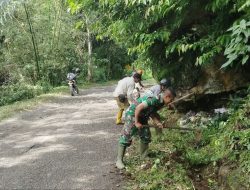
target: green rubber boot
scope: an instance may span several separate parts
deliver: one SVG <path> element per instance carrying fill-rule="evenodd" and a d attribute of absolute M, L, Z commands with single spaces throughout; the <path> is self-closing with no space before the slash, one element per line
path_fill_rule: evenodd
<path fill-rule="evenodd" d="M 118 147 L 118 153 L 117 157 L 116 166 L 118 169 L 124 169 L 125 167 L 124 162 L 123 164 L 123 159 L 126 149 L 126 147 L 119 144 Z"/>
<path fill-rule="evenodd" d="M 157 136 L 161 136 L 163 133 L 162 129 L 160 128 L 155 128 L 155 133 Z"/>
<path fill-rule="evenodd" d="M 148 149 L 149 145 L 145 143 L 141 142 L 140 143 L 140 153 L 141 159 L 145 159 L 147 157 L 148 153 Z"/>

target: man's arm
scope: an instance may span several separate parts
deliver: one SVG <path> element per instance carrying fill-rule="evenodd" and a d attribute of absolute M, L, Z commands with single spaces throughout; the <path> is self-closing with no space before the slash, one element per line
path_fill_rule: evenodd
<path fill-rule="evenodd" d="M 141 82 L 140 80 L 139 82 L 138 82 L 141 87 L 144 88 L 144 86 Z"/>
<path fill-rule="evenodd" d="M 140 114 L 142 110 L 146 108 L 146 105 L 143 103 L 141 103 L 136 107 L 135 112 L 135 126 L 138 128 L 142 128 L 142 125 L 139 121 L 139 114 Z"/>
<path fill-rule="evenodd" d="M 160 115 L 158 113 L 154 113 L 149 116 L 151 117 L 153 121 L 156 125 L 158 128 L 163 128 L 164 127 L 162 123 L 161 124 Z"/>

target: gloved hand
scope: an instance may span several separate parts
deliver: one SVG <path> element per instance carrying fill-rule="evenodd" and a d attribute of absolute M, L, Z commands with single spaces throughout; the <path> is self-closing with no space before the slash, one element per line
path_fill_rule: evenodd
<path fill-rule="evenodd" d="M 124 103 L 126 100 L 126 96 L 124 94 L 120 94 L 118 97 L 119 101 L 122 103 Z"/>

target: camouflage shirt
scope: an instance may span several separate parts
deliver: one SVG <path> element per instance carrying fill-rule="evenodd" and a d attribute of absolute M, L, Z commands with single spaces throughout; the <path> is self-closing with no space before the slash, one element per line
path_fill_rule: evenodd
<path fill-rule="evenodd" d="M 148 120 L 150 116 L 152 113 L 156 113 L 164 104 L 161 98 L 155 97 L 157 96 L 150 97 L 146 95 L 142 97 L 137 99 L 136 103 L 132 103 L 128 109 L 127 108 L 126 115 L 135 116 L 135 110 L 137 106 L 141 103 L 143 103 L 145 105 L 145 109 L 142 110 L 139 116 L 139 120 L 140 122 Z"/>

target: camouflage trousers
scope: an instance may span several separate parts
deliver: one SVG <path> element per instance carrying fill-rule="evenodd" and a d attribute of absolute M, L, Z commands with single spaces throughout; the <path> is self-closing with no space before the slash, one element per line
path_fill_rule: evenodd
<path fill-rule="evenodd" d="M 125 123 L 123 128 L 122 131 L 121 135 L 119 139 L 119 144 L 120 144 L 127 147 L 131 145 L 132 141 L 132 137 L 138 135 L 140 135 L 139 136 L 141 140 L 144 144 L 147 144 L 151 142 L 151 133 L 149 127 L 144 127 L 140 129 L 139 129 L 135 126 L 134 117 L 126 114 L 125 117 Z"/>

